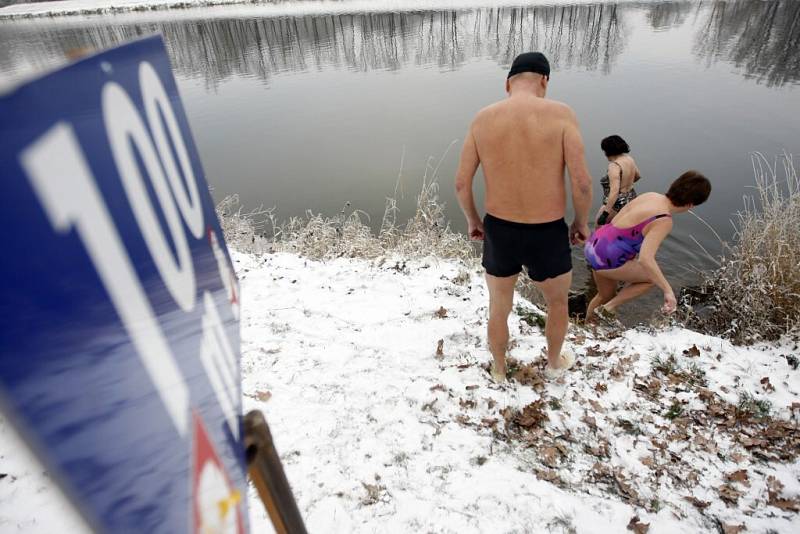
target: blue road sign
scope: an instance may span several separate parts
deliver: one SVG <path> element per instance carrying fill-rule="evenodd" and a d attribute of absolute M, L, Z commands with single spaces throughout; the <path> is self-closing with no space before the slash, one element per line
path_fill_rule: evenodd
<path fill-rule="evenodd" d="M 0 227 L 5 228 L 1 264 L 0 406 L 92 528 L 101 532 L 247 532 L 246 467 L 242 448 L 238 286 L 161 37 L 153 36 L 88 57 L 0 96 Z"/>

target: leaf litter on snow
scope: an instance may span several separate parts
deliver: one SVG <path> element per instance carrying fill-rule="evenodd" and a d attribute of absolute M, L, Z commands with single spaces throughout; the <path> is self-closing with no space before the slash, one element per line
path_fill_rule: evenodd
<path fill-rule="evenodd" d="M 445 278 L 427 282 L 435 270 L 419 271 L 409 262 L 403 289 L 419 311 L 386 298 L 395 292 L 396 280 L 383 281 L 381 268 L 360 277 L 364 302 L 385 299 L 384 307 L 369 307 L 359 316 L 347 319 L 327 336 L 342 338 L 342 359 L 304 367 L 320 374 L 308 378 L 315 392 L 338 402 L 354 417 L 363 410 L 375 421 L 366 433 L 380 447 L 408 441 L 409 428 L 419 425 L 421 450 L 408 452 L 403 479 L 381 471 L 382 479 L 351 490 L 352 500 L 367 510 L 388 506 L 405 490 L 426 493 L 430 478 L 409 479 L 416 462 L 434 462 L 418 472 L 437 474 L 443 484 L 453 476 L 472 478 L 511 463 L 523 475 L 577 498 L 568 502 L 584 515 L 595 513 L 578 504 L 587 497 L 625 506 L 629 513 L 612 524 L 638 532 L 675 520 L 688 521 L 697 530 L 717 531 L 744 525 L 756 530 L 782 530 L 799 520 L 800 381 L 791 366 L 772 364 L 769 349 L 735 348 L 722 341 L 679 329 L 597 333 L 572 326 L 567 341 L 579 355 L 576 367 L 559 382 L 544 380 L 544 338 L 534 305 L 526 302 L 509 319 L 512 338 L 506 383 L 497 385 L 490 379 L 485 337 L 486 296 L 479 279 L 457 281 L 471 298 L 434 290 L 460 276 L 464 269 L 455 266 Z M 272 298 L 310 312 L 282 333 L 288 338 L 319 334 L 319 317 L 347 317 L 337 302 L 322 303 L 300 299 L 286 277 L 270 277 Z M 244 383 L 246 392 L 270 389 L 272 409 L 302 404 L 303 396 L 254 378 Z M 304 462 L 337 446 L 352 447 L 354 442 L 335 442 L 350 422 L 339 418 L 329 433 L 335 441 L 324 447 L 310 443 Z M 515 502 L 514 489 L 506 486 L 493 497 L 522 515 L 534 512 Z M 450 521 L 463 520 L 473 528 L 481 527 L 480 515 L 443 511 Z M 322 495 L 313 484 L 301 481 L 308 511 Z M 342 472 L 363 472 L 372 460 L 354 461 Z M 353 507 L 347 513 L 366 526 L 372 520 Z M 307 263 L 325 279 L 333 265 Z M 361 269 L 350 260 L 337 260 L 336 270 Z M 449 510 L 447 492 L 437 494 L 439 510 Z M 292 358 L 291 339 L 282 345 L 281 358 Z M 270 267 L 292 266 L 292 258 L 278 259 Z M 375 365 L 361 357 L 367 347 L 378 361 Z M 301 436 L 299 426 L 288 426 L 283 431 Z M 348 395 L 326 394 L 343 386 Z M 418 517 L 408 521 L 436 529 Z M 257 274 L 251 271 L 246 283 L 257 283 Z M 384 412 L 373 408 L 388 403 L 392 408 Z M 358 370 L 349 371 L 350 361 L 358 361 Z M 365 391 L 363 402 L 357 400 L 359 387 Z M 424 310 L 438 310 L 422 320 Z M 280 335 L 267 329 L 268 338 Z M 475 435 L 473 444 L 464 432 Z M 341 454 L 330 458 L 341 463 Z"/>

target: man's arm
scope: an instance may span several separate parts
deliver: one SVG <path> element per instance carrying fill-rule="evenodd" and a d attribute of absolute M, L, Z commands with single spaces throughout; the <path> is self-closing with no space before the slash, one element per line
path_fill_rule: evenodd
<path fill-rule="evenodd" d="M 455 182 L 456 195 L 460 206 L 466 217 L 468 224 L 468 232 L 471 239 L 483 239 L 483 226 L 476 208 L 472 188 L 474 176 L 480 161 L 471 125 L 465 137 Z"/>
<path fill-rule="evenodd" d="M 582 242 L 589 237 L 588 220 L 592 199 L 592 183 L 585 159 L 584 152 L 584 146 L 577 119 L 574 113 L 570 108 L 568 115 L 563 137 L 564 158 L 570 176 L 573 205 L 575 217 L 570 230 L 570 238 L 573 244 Z"/>

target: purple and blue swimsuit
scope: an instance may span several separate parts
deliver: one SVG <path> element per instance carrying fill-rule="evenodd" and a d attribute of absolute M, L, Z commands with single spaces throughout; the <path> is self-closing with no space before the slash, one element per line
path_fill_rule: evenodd
<path fill-rule="evenodd" d="M 584 252 L 587 260 L 594 270 L 605 270 L 618 268 L 638 255 L 644 238 L 642 231 L 647 225 L 656 220 L 665 217 L 672 217 L 668 214 L 660 214 L 649 218 L 632 227 L 620 228 L 607 224 L 596 228 L 585 244 Z"/>

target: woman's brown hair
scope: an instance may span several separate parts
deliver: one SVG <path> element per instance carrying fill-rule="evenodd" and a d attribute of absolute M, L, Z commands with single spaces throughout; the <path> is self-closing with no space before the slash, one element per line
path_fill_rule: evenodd
<path fill-rule="evenodd" d="M 711 186 L 710 182 L 705 176 L 698 172 L 693 170 L 689 170 L 676 179 L 671 185 L 666 195 L 674 206 L 681 207 L 691 205 L 697 206 L 706 201 L 710 194 L 711 190 Z"/>

